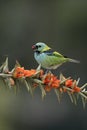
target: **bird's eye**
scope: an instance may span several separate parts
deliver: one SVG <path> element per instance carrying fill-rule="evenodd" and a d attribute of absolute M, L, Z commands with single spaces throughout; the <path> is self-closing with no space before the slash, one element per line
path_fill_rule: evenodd
<path fill-rule="evenodd" d="M 42 45 L 37 46 L 40 48 L 41 46 Z"/>
<path fill-rule="evenodd" d="M 36 45 L 36 47 L 37 49 L 41 47 L 41 45 Z"/>

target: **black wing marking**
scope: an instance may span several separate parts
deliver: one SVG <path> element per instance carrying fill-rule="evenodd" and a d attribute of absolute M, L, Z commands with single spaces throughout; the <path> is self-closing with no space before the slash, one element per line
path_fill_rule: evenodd
<path fill-rule="evenodd" d="M 64 56 L 57 52 L 52 49 L 48 49 L 50 50 L 44 51 L 44 53 L 50 56 L 55 55 L 56 56 L 60 56 L 61 58 L 61 56 L 65 58 L 69 58 L 66 56 Z"/>
<path fill-rule="evenodd" d="M 51 54 L 51 57 L 54 51 L 51 49 L 48 50 L 43 52 L 46 54 L 50 56 Z"/>

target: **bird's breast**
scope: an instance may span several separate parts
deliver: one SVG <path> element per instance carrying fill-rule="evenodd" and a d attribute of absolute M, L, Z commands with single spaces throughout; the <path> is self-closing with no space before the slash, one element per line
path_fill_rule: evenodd
<path fill-rule="evenodd" d="M 39 64 L 43 65 L 41 66 L 45 68 L 49 66 L 50 62 L 49 57 L 46 55 L 48 54 L 42 53 L 39 54 L 35 53 L 34 56 L 36 60 L 38 63 Z"/>
<path fill-rule="evenodd" d="M 42 63 L 46 58 L 46 54 L 42 53 L 38 54 L 39 53 L 35 53 L 34 56 L 38 63 Z"/>

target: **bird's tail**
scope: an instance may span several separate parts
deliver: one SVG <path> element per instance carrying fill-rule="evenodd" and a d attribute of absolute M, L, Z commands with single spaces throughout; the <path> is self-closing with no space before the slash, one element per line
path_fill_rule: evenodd
<path fill-rule="evenodd" d="M 80 63 L 80 61 L 73 59 L 68 58 L 69 62 L 78 63 Z"/>

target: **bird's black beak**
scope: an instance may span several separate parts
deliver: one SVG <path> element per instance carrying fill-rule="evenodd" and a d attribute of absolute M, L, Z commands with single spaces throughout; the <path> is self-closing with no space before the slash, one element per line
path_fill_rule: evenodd
<path fill-rule="evenodd" d="M 36 49 L 36 45 L 33 45 L 32 48 L 35 52 Z"/>

